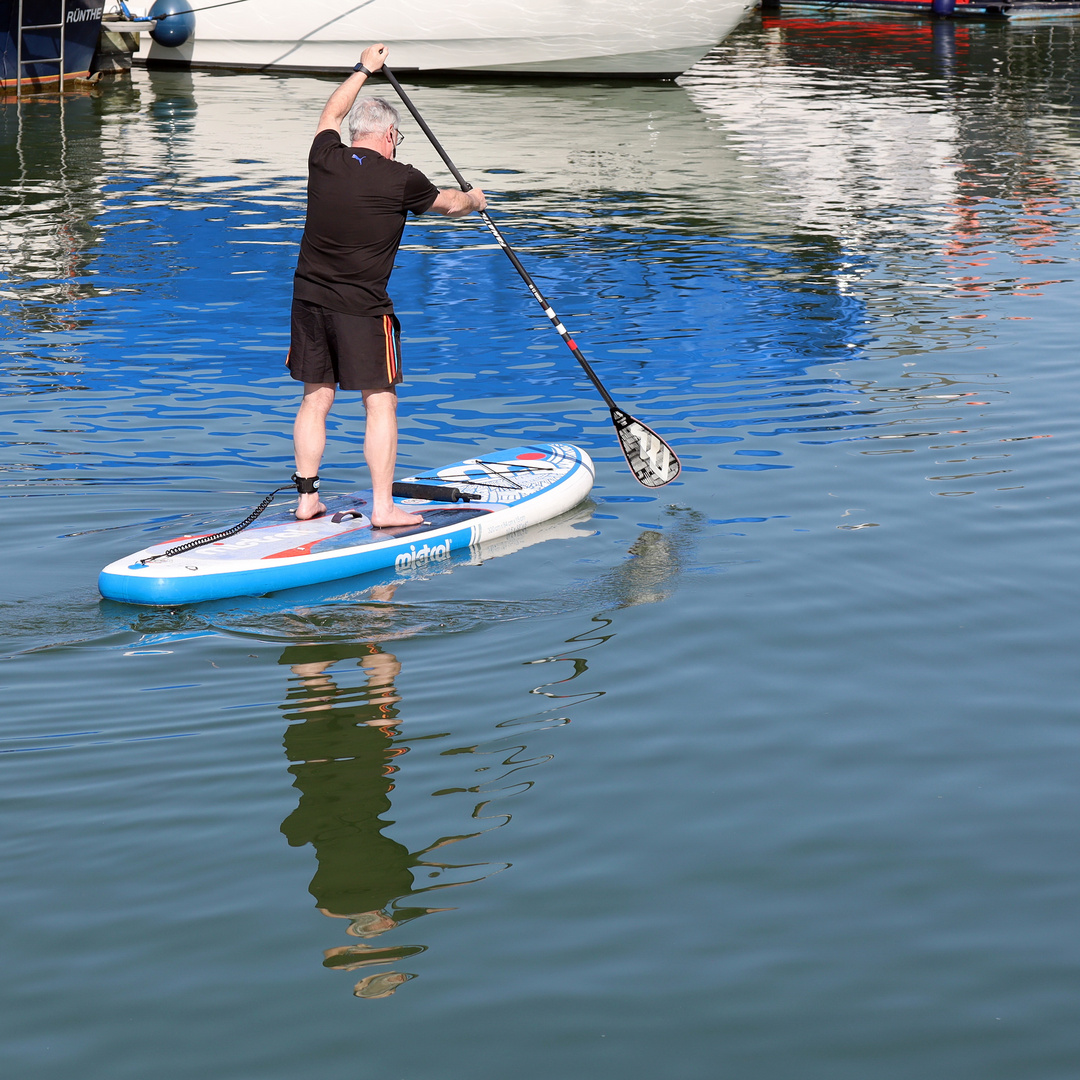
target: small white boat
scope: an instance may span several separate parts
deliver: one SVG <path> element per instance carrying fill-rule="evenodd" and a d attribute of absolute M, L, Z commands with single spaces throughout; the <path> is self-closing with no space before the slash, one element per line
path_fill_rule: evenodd
<path fill-rule="evenodd" d="M 697 62 L 735 27 L 753 5 L 753 0 L 543 0 L 528 4 L 509 3 L 504 0 L 363 0 L 347 3 L 342 0 L 239 0 L 202 6 L 199 0 L 171 0 L 169 10 L 192 9 L 183 19 L 193 26 L 188 39 L 170 48 L 144 34 L 137 61 L 197 67 L 338 73 L 353 67 L 366 44 L 384 41 L 390 48 L 390 64 L 399 72 L 489 72 L 527 75 L 674 78 Z M 149 2 L 128 5 L 133 13 L 150 14 Z"/>

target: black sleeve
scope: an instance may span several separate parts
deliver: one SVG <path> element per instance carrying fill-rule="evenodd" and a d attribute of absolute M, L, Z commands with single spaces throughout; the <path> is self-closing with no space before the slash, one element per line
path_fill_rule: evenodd
<path fill-rule="evenodd" d="M 409 172 L 406 179 L 403 201 L 404 208 L 416 215 L 421 215 L 429 210 L 440 192 L 423 173 L 411 166 L 407 166 Z"/>
<path fill-rule="evenodd" d="M 308 158 L 309 164 L 332 148 L 342 145 L 339 133 L 332 129 L 325 129 L 317 133 L 311 145 Z"/>

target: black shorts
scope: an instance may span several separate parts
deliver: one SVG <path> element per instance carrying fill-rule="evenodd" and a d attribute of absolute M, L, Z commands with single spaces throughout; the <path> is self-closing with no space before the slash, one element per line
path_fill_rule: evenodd
<path fill-rule="evenodd" d="M 395 315 L 362 316 L 336 312 L 310 302 L 293 298 L 291 321 L 291 344 L 286 363 L 293 379 L 307 383 L 334 383 L 344 390 L 363 390 L 384 388 L 401 382 L 402 376 L 400 357 L 400 325 Z"/>

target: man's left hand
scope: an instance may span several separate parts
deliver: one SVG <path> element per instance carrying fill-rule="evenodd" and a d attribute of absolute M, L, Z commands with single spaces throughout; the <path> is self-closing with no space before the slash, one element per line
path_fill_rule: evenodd
<path fill-rule="evenodd" d="M 361 63 L 373 73 L 381 69 L 387 58 L 389 50 L 386 45 L 379 43 L 370 46 L 364 50 L 361 56 Z"/>

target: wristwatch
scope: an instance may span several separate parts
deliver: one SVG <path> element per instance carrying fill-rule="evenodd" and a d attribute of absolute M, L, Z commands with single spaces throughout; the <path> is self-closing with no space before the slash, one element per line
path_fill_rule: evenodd
<path fill-rule="evenodd" d="M 373 73 L 361 62 L 354 65 L 354 72 L 361 72 L 370 77 Z"/>

